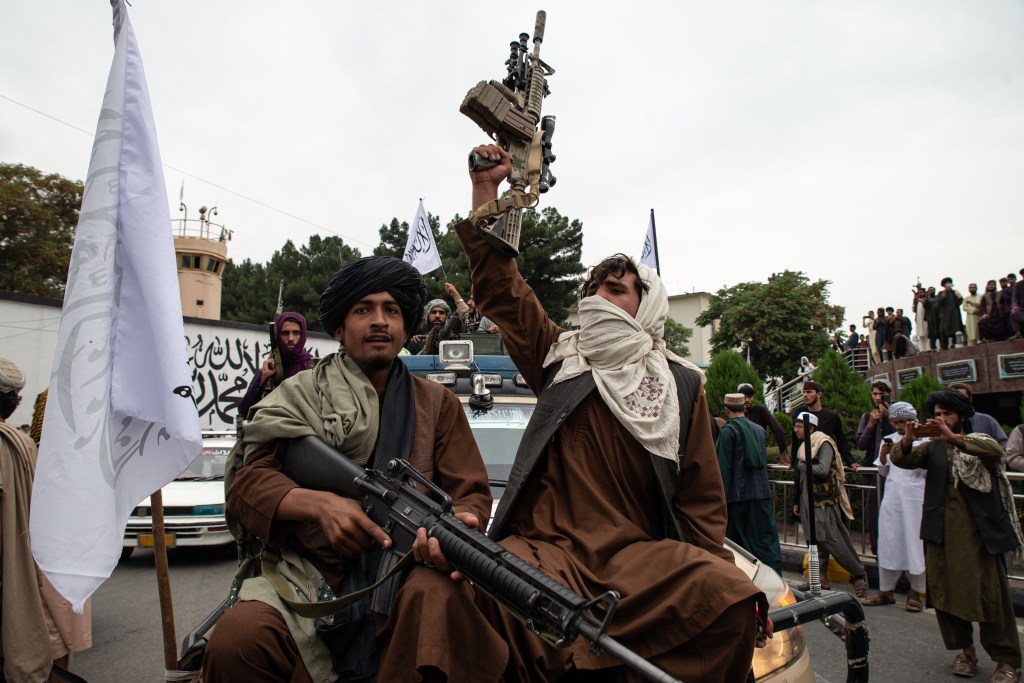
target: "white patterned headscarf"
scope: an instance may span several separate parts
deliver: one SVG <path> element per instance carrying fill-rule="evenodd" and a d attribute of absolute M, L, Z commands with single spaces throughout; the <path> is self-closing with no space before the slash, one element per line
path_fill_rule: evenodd
<path fill-rule="evenodd" d="M 544 362 L 544 368 L 561 361 L 562 365 L 552 383 L 558 383 L 591 371 L 600 395 L 618 420 L 649 452 L 678 463 L 680 426 L 678 396 L 668 362 L 675 362 L 701 372 L 702 385 L 706 379 L 698 367 L 669 351 L 663 339 L 668 310 L 668 296 L 660 277 L 646 265 L 633 262 L 648 289 L 643 296 L 635 319 L 618 306 L 597 295 L 585 297 L 579 304 L 580 329 L 564 332 L 550 349 Z"/>

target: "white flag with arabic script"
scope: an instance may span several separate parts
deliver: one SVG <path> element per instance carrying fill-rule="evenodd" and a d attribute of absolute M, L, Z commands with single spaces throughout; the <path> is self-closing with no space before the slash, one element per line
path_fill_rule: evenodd
<path fill-rule="evenodd" d="M 652 208 L 648 226 L 641 254 L 640 262 L 660 273 L 654 219 L 654 213 Z"/>
<path fill-rule="evenodd" d="M 49 390 L 32 499 L 30 529 L 33 557 L 55 588 L 78 610 L 116 566 L 128 517 L 138 502 L 176 477 L 200 453 L 201 431 L 188 368 L 168 202 L 148 92 L 136 38 L 122 0 L 113 0 L 115 51 L 97 127 L 70 266 Z"/>
<path fill-rule="evenodd" d="M 421 198 L 413 223 L 409 229 L 409 235 L 403 259 L 412 265 L 423 275 L 443 266 Z"/>

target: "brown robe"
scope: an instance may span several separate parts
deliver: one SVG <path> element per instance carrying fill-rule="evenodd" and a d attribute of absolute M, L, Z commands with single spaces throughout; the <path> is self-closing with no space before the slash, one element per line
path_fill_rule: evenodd
<path fill-rule="evenodd" d="M 0 578 L 0 606 L 0 653 L 3 657 L 6 680 L 16 683 L 45 680 L 52 666 L 49 632 L 39 588 L 42 577 L 38 572 L 29 547 L 29 509 L 36 458 L 36 447 L 24 433 L 0 420 Z"/>
<path fill-rule="evenodd" d="M 727 519 L 727 507 L 703 390 L 694 401 L 673 511 L 690 543 L 663 538 L 658 488 L 648 453 L 613 415 L 595 390 L 563 422 L 532 475 L 510 520 L 511 534 L 501 544 L 589 598 L 612 588 L 622 595 L 609 633 L 643 657 L 653 659 L 670 673 L 686 680 L 742 680 L 752 658 L 754 619 L 752 599 L 760 593 L 723 546 Z M 455 227 L 471 264 L 474 294 L 480 310 L 500 328 L 506 348 L 529 385 L 537 392 L 543 381 L 543 361 L 560 331 L 518 272 L 514 261 L 492 250 L 467 222 Z M 495 612 L 513 646 L 509 655 L 524 680 L 549 680 L 568 668 L 591 669 L 618 665 L 610 655 L 594 657 L 582 639 L 569 650 L 556 651 L 529 634 L 507 614 Z M 747 606 L 730 612 L 741 616 L 731 635 L 709 644 L 702 636 L 714 630 L 717 620 L 739 602 Z M 700 661 L 720 661 L 721 667 L 704 673 Z"/>
<path fill-rule="evenodd" d="M 491 500 L 487 474 L 463 409 L 457 398 L 449 391 L 432 382 L 413 377 L 416 412 L 416 430 L 410 462 L 431 463 L 420 470 L 453 498 L 456 512 L 475 513 L 483 530 L 490 513 Z M 227 495 L 228 511 L 252 533 L 278 547 L 286 542 L 310 559 L 335 591 L 340 591 L 345 575 L 346 559 L 331 548 L 321 528 L 314 523 L 276 521 L 275 513 L 282 498 L 297 484 L 281 472 L 280 457 L 282 442 L 274 442 L 253 454 L 236 475 Z M 275 609 L 261 602 L 242 602 L 223 615 L 212 635 L 204 663 L 203 679 L 209 683 L 217 681 L 306 681 L 310 679 L 284 621 Z M 459 644 L 460 628 L 472 629 L 471 620 L 458 618 L 460 607 L 478 615 L 468 584 L 457 583 L 433 569 L 417 566 L 410 573 L 408 582 L 423 573 L 440 582 L 427 594 L 425 609 L 430 619 L 419 619 L 415 643 L 408 635 L 393 664 L 414 677 L 418 667 L 437 665 Z M 498 650 L 497 666 L 504 667 L 504 644 L 492 634 L 488 649 Z M 404 587 L 396 600 L 391 613 L 414 611 L 403 604 Z M 440 630 L 438 622 L 451 622 L 454 632 Z M 384 660 L 387 634 L 379 642 Z M 381 671 L 377 680 L 396 680 Z M 438 418 L 434 418 L 435 403 L 440 396 Z M 474 633 L 460 634 L 469 639 Z"/>

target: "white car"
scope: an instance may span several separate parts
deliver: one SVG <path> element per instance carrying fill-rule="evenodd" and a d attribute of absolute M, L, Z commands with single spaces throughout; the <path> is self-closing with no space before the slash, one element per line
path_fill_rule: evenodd
<path fill-rule="evenodd" d="M 234 431 L 203 432 L 202 452 L 177 478 L 162 489 L 165 521 L 165 535 L 168 547 L 205 546 L 227 545 L 235 542 L 225 522 L 225 503 L 224 474 L 227 457 L 236 440 Z M 136 547 L 154 547 L 150 499 L 146 497 L 133 511 L 125 530 L 121 559 L 127 559 Z"/>
<path fill-rule="evenodd" d="M 490 385 L 493 395 L 493 407 L 487 411 L 475 410 L 469 406 L 469 396 L 457 390 L 490 476 L 495 507 L 508 478 L 522 434 L 533 412 L 537 399 L 531 395 L 501 395 L 501 382 Z M 775 634 L 766 647 L 755 651 L 753 668 L 757 683 L 814 683 L 815 679 L 802 627 L 798 626 Z M 725 544 L 736 555 L 736 563 L 766 595 L 771 608 L 793 604 L 797 601 L 785 580 L 775 571 L 729 540 Z M 510 383 L 506 380 L 503 384 L 507 390 Z"/>

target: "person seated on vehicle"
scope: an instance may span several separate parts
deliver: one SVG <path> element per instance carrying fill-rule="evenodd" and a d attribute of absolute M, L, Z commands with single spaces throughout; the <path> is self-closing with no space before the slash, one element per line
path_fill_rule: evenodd
<path fill-rule="evenodd" d="M 470 333 L 483 333 L 496 334 L 500 331 L 497 326 L 479 311 L 471 294 L 468 300 L 463 299 L 453 284 L 445 283 L 445 292 L 456 301 L 456 315 L 460 318 L 463 328 Z"/>
<path fill-rule="evenodd" d="M 396 258 L 366 257 L 343 267 L 332 277 L 320 300 L 320 322 L 342 343 L 340 350 L 324 357 L 313 370 L 292 376 L 254 408 L 241 445 L 244 460 L 227 492 L 228 513 L 282 557 L 276 571 L 288 580 L 298 602 L 319 602 L 366 586 L 377 577 L 371 545 L 390 546 L 390 537 L 364 514 L 359 501 L 322 491 L 301 488 L 281 471 L 283 451 L 289 440 L 314 434 L 358 464 L 374 468 L 379 459 L 404 458 L 452 497 L 458 519 L 481 530 L 489 517 L 491 498 L 486 470 L 459 400 L 443 386 L 411 375 L 397 355 L 422 314 L 426 291 L 421 275 L 410 265 Z M 204 681 L 321 681 L 362 678 L 376 673 L 380 681 L 398 681 L 397 670 L 413 677 L 418 669 L 446 671 L 451 680 L 474 680 L 475 671 L 494 672 L 493 681 L 504 668 L 505 644 L 497 635 L 479 642 L 490 654 L 484 664 L 456 656 L 453 651 L 468 635 L 462 629 L 481 630 L 485 625 L 474 606 L 472 586 L 448 578 L 451 568 L 434 539 L 428 541 L 422 528 L 412 552 L 418 563 L 406 576 L 405 583 L 430 586 L 425 595 L 416 594 L 417 604 L 406 607 L 403 586 L 391 607 L 391 613 L 414 612 L 413 623 L 400 632 L 399 656 L 387 658 L 387 637 L 375 645 L 377 631 L 385 624 L 385 616 L 372 614 L 366 597 L 331 617 L 336 629 L 300 615 L 285 605 L 265 575 L 244 581 L 238 594 L 239 602 L 224 613 L 214 630 L 204 659 Z M 377 671 L 378 653 L 382 662 L 393 662 Z"/>
<path fill-rule="evenodd" d="M 280 376 L 286 379 L 302 371 L 310 369 L 314 363 L 312 355 L 305 350 L 307 335 L 307 324 L 304 316 L 295 312 L 283 312 L 277 316 L 274 326 L 275 342 L 283 364 L 283 372 Z M 259 372 L 255 374 L 245 394 L 237 406 L 239 416 L 243 419 L 247 417 L 249 409 L 276 387 L 278 374 L 274 354 L 269 354 L 262 364 Z"/>
<path fill-rule="evenodd" d="M 424 317 L 426 318 L 425 329 L 423 333 L 414 335 L 404 347 L 413 355 L 436 355 L 438 351 L 440 341 L 456 338 L 461 328 L 460 317 L 452 315 L 451 307 L 442 299 L 433 299 L 427 303 L 424 309 Z"/>
<path fill-rule="evenodd" d="M 490 537 L 588 599 L 612 589 L 622 594 L 608 635 L 673 676 L 686 681 L 745 681 L 749 672 L 757 633 L 756 604 L 764 604 L 764 595 L 738 567 L 724 543 L 727 518 L 726 503 L 700 371 L 668 350 L 663 339 L 669 304 L 664 284 L 653 270 L 619 254 L 593 268 L 581 291 L 579 331 L 564 331 L 548 317 L 538 298 L 519 273 L 515 259 L 492 248 L 468 220 L 455 227 L 469 260 L 477 303 L 500 328 L 510 355 L 538 399 L 537 407 L 523 435 L 512 474 L 489 530 Z M 621 663 L 609 654 L 593 655 L 584 639 L 563 650 L 547 644 L 508 614 L 482 601 L 480 606 L 509 642 L 508 681 L 552 681 L 571 671 L 629 678 Z M 474 210 L 496 199 L 499 187 L 512 169 L 507 151 L 489 144 L 473 150 L 498 165 L 472 174 Z"/>

